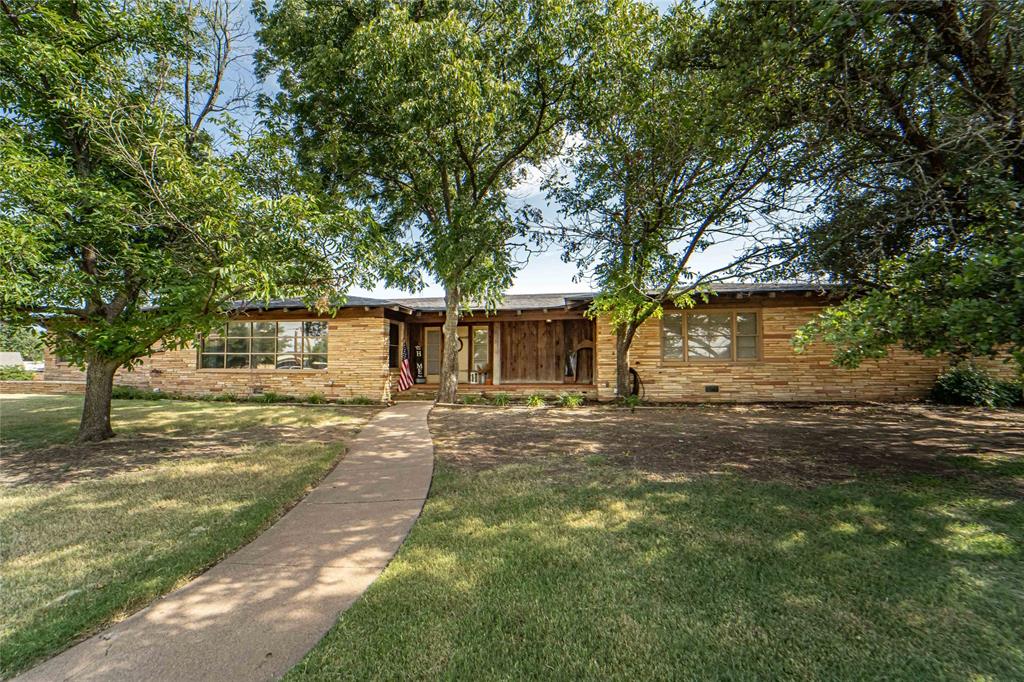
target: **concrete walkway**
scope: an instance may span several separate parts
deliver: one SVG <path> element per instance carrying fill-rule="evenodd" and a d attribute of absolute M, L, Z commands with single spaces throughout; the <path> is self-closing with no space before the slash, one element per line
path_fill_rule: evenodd
<path fill-rule="evenodd" d="M 427 426 L 428 403 L 406 402 L 379 412 L 350 444 L 350 452 L 315 490 L 259 537 L 192 582 L 108 630 L 77 645 L 17 678 L 26 682 L 40 680 L 252 681 L 277 679 L 302 658 L 387 565 L 417 519 L 429 489 L 433 467 L 433 449 Z"/>

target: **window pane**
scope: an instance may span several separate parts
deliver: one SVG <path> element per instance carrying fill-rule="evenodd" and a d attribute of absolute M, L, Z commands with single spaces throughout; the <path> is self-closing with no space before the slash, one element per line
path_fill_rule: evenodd
<path fill-rule="evenodd" d="M 278 352 L 296 353 L 300 350 L 299 343 L 299 336 L 295 335 L 291 336 L 278 336 L 277 342 Z"/>
<path fill-rule="evenodd" d="M 736 332 L 738 336 L 757 336 L 758 331 L 757 326 L 757 313 L 738 313 L 736 317 Z"/>
<path fill-rule="evenodd" d="M 217 337 L 219 338 L 208 338 L 203 341 L 203 352 L 216 353 L 223 353 L 225 346 L 224 338 Z"/>
<path fill-rule="evenodd" d="M 315 321 L 313 322 L 307 322 L 303 323 L 303 330 L 305 335 L 308 336 L 325 337 L 327 334 L 327 322 Z"/>
<path fill-rule="evenodd" d="M 688 331 L 688 342 L 687 346 L 689 357 L 693 359 L 731 359 L 731 346 L 732 314 L 691 313 L 687 319 Z"/>
<path fill-rule="evenodd" d="M 228 354 L 225 367 L 234 369 L 241 368 L 249 368 L 249 355 L 232 355 Z"/>
<path fill-rule="evenodd" d="M 399 359 L 400 351 L 399 347 L 400 333 L 399 324 L 392 322 L 389 325 L 388 335 L 389 333 L 388 348 L 388 364 L 389 368 L 399 368 Z"/>
<path fill-rule="evenodd" d="M 275 366 L 275 356 L 272 354 L 260 354 L 252 356 L 252 367 L 259 369 L 273 369 Z"/>
<path fill-rule="evenodd" d="M 227 329 L 228 336 L 232 336 L 243 337 L 251 335 L 251 324 L 247 322 L 228 322 Z"/>
<path fill-rule="evenodd" d="M 472 370 L 479 372 L 490 372 L 489 343 L 489 329 L 485 326 L 475 326 L 472 331 L 473 339 L 473 365 Z"/>
<path fill-rule="evenodd" d="M 303 368 L 308 369 L 323 369 L 327 367 L 327 355 L 303 355 Z"/>
<path fill-rule="evenodd" d="M 737 358 L 742 359 L 753 359 L 757 357 L 757 336 L 737 336 Z"/>
<path fill-rule="evenodd" d="M 253 335 L 255 336 L 272 337 L 277 335 L 277 324 L 274 322 L 255 322 L 253 325 Z"/>
<path fill-rule="evenodd" d="M 229 337 L 227 341 L 227 349 L 229 353 L 249 353 L 250 339 L 248 338 L 231 338 Z"/>
<path fill-rule="evenodd" d="M 275 353 L 276 339 L 272 337 L 268 338 L 255 337 L 252 341 L 252 353 Z"/>
<path fill-rule="evenodd" d="M 299 356 L 295 354 L 278 354 L 275 366 L 278 369 L 296 369 L 300 368 Z"/>
<path fill-rule="evenodd" d="M 220 354 L 214 355 L 201 355 L 201 368 L 224 368 L 224 356 Z"/>
<path fill-rule="evenodd" d="M 288 336 L 292 337 L 302 334 L 302 322 L 278 322 L 278 336 Z"/>
<path fill-rule="evenodd" d="M 305 337 L 304 350 L 307 352 L 322 354 L 327 353 L 327 341 L 326 337 Z"/>
<path fill-rule="evenodd" d="M 662 323 L 663 347 L 663 357 L 667 359 L 683 359 L 682 320 L 682 313 L 668 313 L 663 316 Z"/>

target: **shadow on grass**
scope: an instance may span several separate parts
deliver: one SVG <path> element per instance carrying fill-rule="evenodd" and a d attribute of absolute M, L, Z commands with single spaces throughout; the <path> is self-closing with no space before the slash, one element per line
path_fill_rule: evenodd
<path fill-rule="evenodd" d="M 441 470 L 421 519 L 396 560 L 289 678 L 489 678 L 624 679 L 931 678 L 987 676 L 1006 679 L 1024 676 L 1024 564 L 1021 547 L 1024 515 L 1020 501 L 988 496 L 965 482 L 930 479 L 869 480 L 806 489 L 731 475 L 670 483 L 654 483 L 603 465 L 563 482 L 545 466 L 511 465 L 487 471 Z"/>
<path fill-rule="evenodd" d="M 3 673 L 8 674 L 69 645 L 73 640 L 143 606 L 254 537 L 329 469 L 343 448 L 339 445 L 316 444 L 251 448 L 237 456 L 161 462 L 146 469 L 64 486 L 28 486 L 6 490 L 0 510 L 0 543 L 4 548 L 5 601 L 0 610 L 4 624 L 0 646 Z M 203 627 L 199 620 L 181 627 Z"/>
<path fill-rule="evenodd" d="M 702 475 L 736 472 L 752 478 L 804 485 L 855 481 L 861 474 L 900 475 L 918 473 L 932 476 L 963 475 L 966 469 L 949 458 L 970 457 L 980 460 L 1024 462 L 1024 410 L 999 411 L 914 405 L 888 406 L 825 406 L 807 407 L 735 406 L 687 407 L 669 410 L 636 411 L 600 407 L 569 411 L 535 411 L 462 408 L 433 410 L 431 422 L 438 448 L 453 464 L 465 469 L 485 469 L 509 463 L 529 463 L 539 456 L 557 456 L 569 461 L 592 457 L 653 476 Z"/>

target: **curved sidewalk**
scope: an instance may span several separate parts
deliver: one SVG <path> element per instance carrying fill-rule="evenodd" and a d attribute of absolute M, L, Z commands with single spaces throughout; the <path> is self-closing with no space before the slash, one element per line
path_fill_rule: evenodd
<path fill-rule="evenodd" d="M 429 489 L 433 467 L 433 448 L 426 421 L 431 404 L 407 402 L 381 411 L 352 440 L 349 453 L 321 484 L 267 531 L 193 581 L 122 622 L 26 672 L 17 681 L 52 680 L 244 681 L 277 679 L 302 658 L 384 569 L 417 519 Z"/>

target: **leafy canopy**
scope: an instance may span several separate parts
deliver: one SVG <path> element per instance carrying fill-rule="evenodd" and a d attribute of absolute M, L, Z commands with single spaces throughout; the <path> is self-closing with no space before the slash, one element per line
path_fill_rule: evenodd
<path fill-rule="evenodd" d="M 738 96 L 757 103 L 769 125 L 795 130 L 814 142 L 797 182 L 813 188 L 818 196 L 816 217 L 797 235 L 801 245 L 793 272 L 844 283 L 856 294 L 803 331 L 801 344 L 822 337 L 836 345 L 838 362 L 854 366 L 864 358 L 881 357 L 895 343 L 930 354 L 989 355 L 1008 349 L 1024 360 L 1024 126 L 1021 94 L 1024 90 L 1024 5 L 987 0 L 871 3 L 817 0 L 803 3 L 718 3 L 712 13 L 706 61 L 728 76 Z"/>
<path fill-rule="evenodd" d="M 784 192 L 773 191 L 773 181 L 787 172 L 787 158 L 795 143 L 788 131 L 761 129 L 734 115 L 718 73 L 686 64 L 687 45 L 706 22 L 700 10 L 683 3 L 664 16 L 649 4 L 632 0 L 610 2 L 603 28 L 597 33 L 592 58 L 584 63 L 572 124 L 574 135 L 565 164 L 547 179 L 548 195 L 557 201 L 565 218 L 558 231 L 564 247 L 564 258 L 593 273 L 601 289 L 592 311 L 609 315 L 614 327 L 632 329 L 649 316 L 659 314 L 666 299 L 691 306 L 694 294 L 708 283 L 729 276 L 753 275 L 772 261 L 775 243 L 772 219 L 790 201 Z M 701 272 L 692 262 L 695 255 L 725 243 L 736 248 L 739 254 L 718 270 Z"/>
<path fill-rule="evenodd" d="M 525 236 L 525 226 L 509 209 L 506 193 L 522 179 L 525 170 L 559 151 L 568 98 L 575 83 L 574 66 L 586 47 L 587 14 L 583 3 L 563 0 L 491 2 L 483 1 L 390 2 L 361 0 L 328 3 L 303 0 L 285 0 L 260 10 L 263 69 L 278 70 L 281 90 L 276 109 L 290 121 L 299 160 L 333 187 L 342 188 L 354 204 L 370 209 L 382 229 L 407 248 L 386 277 L 399 284 L 415 284 L 422 272 L 434 276 L 453 294 L 495 298 L 508 286 L 517 265 L 513 246 Z"/>
<path fill-rule="evenodd" d="M 188 342 L 222 315 L 231 300 L 296 293 L 316 301 L 359 275 L 352 262 L 336 258 L 359 251 L 344 248 L 359 237 L 358 224 L 345 211 L 321 212 L 305 187 L 268 196 L 261 187 L 275 171 L 250 172 L 252 159 L 283 158 L 271 147 L 248 152 L 236 136 L 234 155 L 218 154 L 207 131 L 217 121 L 199 118 L 216 111 L 217 92 L 210 92 L 214 105 L 202 114 L 183 115 L 186 83 L 213 83 L 209 70 L 222 68 L 223 62 L 207 59 L 210 36 L 201 32 L 197 12 L 170 0 L 134 0 L 126 3 L 95 0 L 39 2 L 9 0 L 0 13 L 0 125 L 0 304 L 5 321 L 42 321 L 57 352 L 76 363 L 97 362 L 125 365 L 150 352 L 156 341 L 171 346 Z"/>

